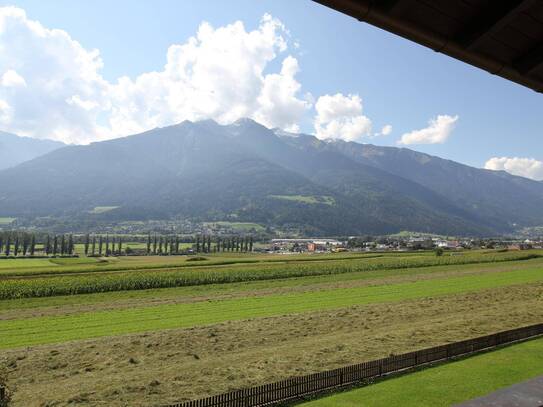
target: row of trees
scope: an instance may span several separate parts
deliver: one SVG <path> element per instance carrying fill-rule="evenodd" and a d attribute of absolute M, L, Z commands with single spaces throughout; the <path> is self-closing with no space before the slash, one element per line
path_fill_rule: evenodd
<path fill-rule="evenodd" d="M 213 238 L 210 236 L 197 236 L 193 241 L 191 250 L 196 253 L 229 252 L 252 252 L 254 242 L 252 236 L 238 237 L 240 236 L 228 237 L 219 237 Z M 87 234 L 84 239 L 84 252 L 86 256 L 119 255 L 123 253 L 123 241 L 122 237 L 95 235 L 91 236 Z M 182 248 L 182 239 L 178 236 L 162 236 L 149 234 L 147 237 L 145 253 L 148 255 L 174 255 L 187 253 L 188 250 Z M 134 250 L 127 248 L 124 253 L 128 254 Z"/>
<path fill-rule="evenodd" d="M 230 252 L 249 252 L 253 251 L 253 237 L 249 236 L 241 237 L 237 236 L 231 237 L 215 237 L 205 236 L 196 236 L 192 249 L 195 253 Z M 176 254 L 180 253 L 180 241 L 178 236 L 166 236 L 166 237 L 148 234 L 146 253 L 149 255 L 172 254 Z"/>
<path fill-rule="evenodd" d="M 116 256 L 126 254 L 169 255 L 193 253 L 238 252 L 253 252 L 253 236 L 247 236 L 213 237 L 209 235 L 199 235 L 195 237 L 189 237 L 154 235 L 149 234 L 146 238 L 141 236 L 137 237 L 127 237 L 104 235 L 60 235 L 38 234 L 23 232 L 0 232 L 0 255 L 11 256 L 32 256 L 39 255 L 68 256 L 76 254 L 75 244 L 82 244 L 85 256 Z M 138 241 L 140 246 L 146 243 L 145 248 L 136 249 L 128 246 L 128 242 Z M 189 247 L 185 244 L 189 242 Z"/>
<path fill-rule="evenodd" d="M 94 235 L 91 237 L 88 233 L 84 239 L 84 252 L 86 256 L 100 256 L 121 255 L 123 250 L 123 241 L 122 237 L 118 237 L 106 235 L 105 238 L 101 235 L 98 236 Z"/>
<path fill-rule="evenodd" d="M 7 232 L 0 234 L 0 254 L 2 253 L 6 256 L 34 256 L 37 251 L 38 237 L 34 234 L 22 232 Z M 73 235 L 57 235 L 51 236 L 47 234 L 41 239 L 41 252 L 47 255 L 74 255 L 74 242 Z"/>

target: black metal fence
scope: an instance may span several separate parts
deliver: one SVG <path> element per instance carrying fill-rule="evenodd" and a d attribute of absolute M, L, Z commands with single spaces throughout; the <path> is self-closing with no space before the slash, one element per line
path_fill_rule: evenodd
<path fill-rule="evenodd" d="M 171 404 L 165 407 L 253 407 L 270 405 L 340 387 L 346 386 L 373 379 L 396 372 L 434 362 L 442 361 L 452 358 L 494 348 L 498 346 L 538 336 L 543 334 L 543 323 L 524 327 L 453 343 L 380 359 L 304 376 L 291 378 L 272 383 L 234 391 L 201 399 Z"/>

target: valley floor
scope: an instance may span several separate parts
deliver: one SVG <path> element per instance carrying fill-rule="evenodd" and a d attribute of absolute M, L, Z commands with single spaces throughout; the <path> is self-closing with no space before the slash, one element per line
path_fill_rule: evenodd
<path fill-rule="evenodd" d="M 212 265 L 222 259 L 211 259 L 206 267 L 190 267 L 183 272 L 207 277 L 221 272 L 235 277 L 234 282 L 217 284 L 196 284 L 154 289 L 137 289 L 131 286 L 119 291 L 0 300 L 0 374 L 5 373 L 16 406 L 102 405 L 107 406 L 167 404 L 332 368 L 543 321 L 543 258 L 540 252 L 531 251 L 532 255 L 504 253 L 464 254 L 464 264 L 437 265 L 454 259 L 439 259 L 431 254 L 406 254 L 400 259 L 321 256 L 283 259 L 242 255 L 237 260 L 258 261 L 257 265 L 238 264 Z M 133 276 L 124 266 L 120 271 L 95 271 L 84 265 L 64 266 L 64 271 L 47 277 L 31 274 L 39 269 L 18 268 L 23 276 L 8 270 L 0 280 L 0 292 L 34 281 L 49 280 L 72 286 L 85 282 L 86 273 L 105 279 L 127 274 Z M 185 264 L 183 259 L 159 259 L 166 267 L 142 272 L 138 260 L 132 260 L 138 276 L 164 275 Z M 247 277 L 255 266 L 265 276 L 253 281 Z M 153 258 L 141 259 L 148 268 Z M 285 278 L 276 278 L 283 271 Z"/>

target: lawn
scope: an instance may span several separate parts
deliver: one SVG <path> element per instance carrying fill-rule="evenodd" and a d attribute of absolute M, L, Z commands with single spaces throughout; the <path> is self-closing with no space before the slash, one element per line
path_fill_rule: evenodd
<path fill-rule="evenodd" d="M 413 407 L 429 406 L 433 407 L 448 406 L 482 396 L 497 390 L 535 377 L 543 373 L 543 339 L 538 339 L 503 348 L 495 351 L 474 356 L 379 382 L 375 384 L 303 404 L 304 407 L 356 407 L 363 406 L 380 407 L 396 406 Z"/>

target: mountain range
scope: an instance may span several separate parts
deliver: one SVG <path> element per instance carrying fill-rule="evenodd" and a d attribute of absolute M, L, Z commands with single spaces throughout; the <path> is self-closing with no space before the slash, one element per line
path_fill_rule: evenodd
<path fill-rule="evenodd" d="M 240 222 L 253 222 L 287 229 L 296 228 L 308 234 L 327 235 L 394 233 L 403 230 L 467 236 L 485 236 L 509 233 L 521 227 L 543 225 L 543 183 L 501 172 L 475 168 L 408 149 L 340 141 L 326 142 L 309 135 L 287 133 L 276 129 L 269 129 L 249 119 L 242 119 L 230 125 L 220 125 L 213 121 L 185 122 L 127 137 L 81 146 L 67 146 L 1 171 L 0 178 L 9 181 L 0 189 L 0 216 L 29 217 L 47 216 L 98 217 L 112 221 L 183 218 L 199 221 L 228 220 Z M 100 206 L 108 211 L 92 211 Z"/>
<path fill-rule="evenodd" d="M 21 137 L 13 134 L 0 131 L 0 170 L 15 166 L 21 163 L 45 154 L 54 150 L 66 146 L 63 143 L 50 140 L 40 140 L 27 137 Z"/>

